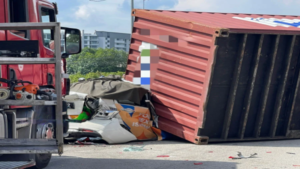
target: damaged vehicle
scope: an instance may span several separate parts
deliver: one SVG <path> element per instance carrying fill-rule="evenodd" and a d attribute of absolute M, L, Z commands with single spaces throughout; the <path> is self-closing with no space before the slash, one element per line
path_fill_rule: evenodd
<path fill-rule="evenodd" d="M 72 84 L 70 91 L 70 95 L 65 96 L 64 100 L 68 103 L 69 126 L 68 137 L 64 138 L 67 140 L 76 140 L 83 137 L 93 137 L 100 138 L 110 144 L 126 143 L 127 142 L 139 140 L 163 140 L 167 134 L 158 128 L 158 117 L 151 102 L 151 95 L 149 91 L 141 86 L 124 81 L 119 77 L 112 76 L 90 80 L 82 80 L 76 83 Z"/>

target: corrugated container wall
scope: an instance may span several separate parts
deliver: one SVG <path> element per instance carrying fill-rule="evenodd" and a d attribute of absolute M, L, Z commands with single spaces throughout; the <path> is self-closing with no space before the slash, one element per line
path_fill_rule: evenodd
<path fill-rule="evenodd" d="M 300 16 L 285 16 L 238 14 L 189 12 L 165 11 L 132 10 L 135 19 L 125 79 L 149 88 L 153 94 L 153 99 L 156 111 L 159 116 L 159 127 L 163 130 L 197 144 L 204 144 L 208 142 L 258 140 L 300 138 L 300 80 L 299 75 L 300 67 Z"/>

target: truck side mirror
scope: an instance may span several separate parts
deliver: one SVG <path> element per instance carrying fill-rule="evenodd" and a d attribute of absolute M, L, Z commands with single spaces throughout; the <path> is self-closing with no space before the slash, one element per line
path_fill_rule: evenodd
<path fill-rule="evenodd" d="M 65 48 L 63 56 L 67 56 L 69 55 L 76 54 L 80 53 L 82 48 L 81 45 L 81 34 L 80 30 L 71 28 L 64 28 L 63 27 L 61 28 L 64 29 Z"/>

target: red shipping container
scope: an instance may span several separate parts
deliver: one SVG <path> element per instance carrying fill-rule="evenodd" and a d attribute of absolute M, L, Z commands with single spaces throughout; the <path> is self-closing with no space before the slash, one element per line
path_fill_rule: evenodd
<path fill-rule="evenodd" d="M 300 138 L 300 105 L 295 103 L 300 102 L 300 93 L 299 89 L 300 79 L 300 16 L 261 15 L 222 13 L 189 12 L 169 11 L 133 10 L 132 14 L 135 18 L 125 79 L 149 88 L 153 94 L 153 103 L 159 116 L 159 127 L 163 130 L 197 144 L 204 144 L 211 142 L 261 140 Z"/>

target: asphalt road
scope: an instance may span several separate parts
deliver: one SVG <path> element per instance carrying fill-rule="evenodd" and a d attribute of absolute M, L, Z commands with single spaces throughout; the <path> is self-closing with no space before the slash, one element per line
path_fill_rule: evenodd
<path fill-rule="evenodd" d="M 300 140 L 288 140 L 284 141 L 251 142 L 241 143 L 235 143 L 200 145 L 196 145 L 182 141 L 165 141 L 132 143 L 117 145 L 106 145 L 104 144 L 88 146 L 68 145 L 65 146 L 64 153 L 61 157 L 54 155 L 47 169 L 132 169 L 215 169 L 280 169 L 284 168 L 289 169 L 300 169 Z M 256 158 L 240 159 L 230 159 L 229 156 L 237 156 L 238 151 L 242 153 L 245 156 L 249 156 L 250 154 L 257 153 Z M 144 146 L 144 151 L 136 152 L 124 152 L 123 149 L 132 146 L 139 147 Z M 166 157 L 158 157 L 162 155 Z"/>

